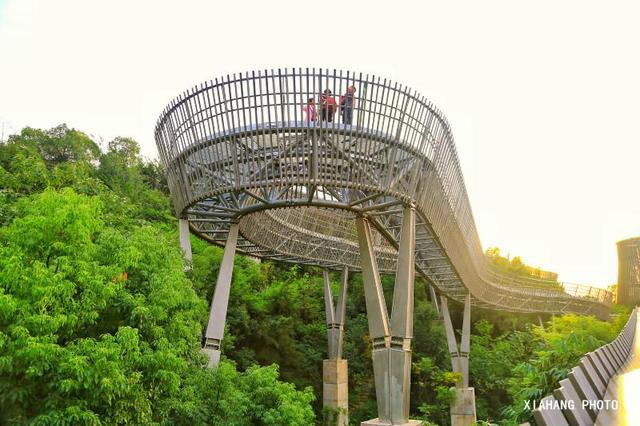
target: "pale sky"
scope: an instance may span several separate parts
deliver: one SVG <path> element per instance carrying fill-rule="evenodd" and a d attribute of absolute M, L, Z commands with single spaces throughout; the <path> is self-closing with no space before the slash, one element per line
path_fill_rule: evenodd
<path fill-rule="evenodd" d="M 165 105 L 185 89 L 223 74 L 264 68 L 310 66 L 355 70 L 380 75 L 417 89 L 443 110 L 452 127 L 476 223 L 484 247 L 497 246 L 535 266 L 559 272 L 561 280 L 603 286 L 617 281 L 616 240 L 640 235 L 640 9 L 632 1 L 513 0 L 384 2 L 370 1 L 132 1 L 62 1 L 0 0 L 0 129 L 6 136 L 27 125 L 47 129 L 63 122 L 106 142 L 119 134 L 137 139 L 147 157 L 157 156 L 152 128 Z"/>

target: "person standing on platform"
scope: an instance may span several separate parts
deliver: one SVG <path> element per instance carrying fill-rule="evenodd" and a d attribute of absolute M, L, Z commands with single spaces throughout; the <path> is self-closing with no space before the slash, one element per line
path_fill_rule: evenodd
<path fill-rule="evenodd" d="M 326 89 L 322 95 L 321 99 L 322 107 L 322 122 L 333 122 L 333 116 L 335 113 L 336 105 L 335 98 L 331 94 L 331 90 Z"/>
<path fill-rule="evenodd" d="M 340 96 L 340 110 L 344 124 L 352 125 L 353 109 L 355 105 L 354 92 L 355 94 L 355 87 L 352 85 L 347 88 L 347 94 Z"/>

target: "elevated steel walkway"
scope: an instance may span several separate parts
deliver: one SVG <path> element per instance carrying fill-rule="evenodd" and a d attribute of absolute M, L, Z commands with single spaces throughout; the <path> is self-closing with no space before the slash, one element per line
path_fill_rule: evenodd
<path fill-rule="evenodd" d="M 181 245 L 188 260 L 190 256 L 189 230 L 208 241 L 225 247 L 216 284 L 203 346 L 212 368 L 219 362 L 236 250 L 265 259 L 323 266 L 329 359 L 323 363 L 323 404 L 336 414 L 335 425 L 348 425 L 347 363 L 342 357 L 345 303 L 349 270 L 362 270 L 379 417 L 361 424 L 365 426 L 395 425 L 414 426 L 422 422 L 409 419 L 414 284 L 416 272 L 429 283 L 433 302 L 437 307 L 439 295 L 453 371 L 460 375 L 451 416 L 453 426 L 475 424 L 474 388 L 469 387 L 470 317 L 471 305 L 502 311 L 591 314 L 606 318 L 613 295 L 602 289 L 503 274 L 491 268 L 483 252 L 472 215 L 449 124 L 437 108 L 413 90 L 377 77 L 354 73 L 307 69 L 282 70 L 231 75 L 193 88 L 169 104 L 158 121 L 155 134 L 179 223 Z M 464 303 L 462 338 L 459 347 L 448 312 L 448 300 Z M 379 274 L 395 272 L 392 309 L 389 314 Z M 331 294 L 330 268 L 344 272 L 337 306 Z"/>
<path fill-rule="evenodd" d="M 485 308 L 513 312 L 580 313 L 606 317 L 614 295 L 604 289 L 504 275 L 492 269 L 485 258 L 472 215 L 449 123 L 437 108 L 414 90 L 381 78 L 357 73 L 305 68 L 263 71 L 236 74 L 204 83 L 182 94 L 168 105 L 156 125 L 155 136 L 166 173 L 176 213 L 200 238 L 224 246 L 233 223 L 239 225 L 237 250 L 261 258 L 340 269 L 361 269 L 355 217 L 365 217 L 372 227 L 374 250 L 381 272 L 396 269 L 403 208 L 410 206 L 416 210 L 415 250 L 415 271 L 432 285 L 435 292 L 462 304 L 469 293 L 471 304 Z M 322 120 L 322 96 L 336 100 L 333 115 L 327 102 L 325 116 L 334 118 Z M 317 117 L 306 116 L 303 110 L 314 97 Z M 351 95 L 347 103 L 340 107 L 340 96 Z"/>

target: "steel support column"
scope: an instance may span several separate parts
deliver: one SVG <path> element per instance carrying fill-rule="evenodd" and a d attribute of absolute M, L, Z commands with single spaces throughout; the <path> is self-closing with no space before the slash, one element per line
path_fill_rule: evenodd
<path fill-rule="evenodd" d="M 465 388 L 469 386 L 469 364 L 470 342 L 470 324 L 471 296 L 468 292 L 465 297 L 463 316 L 462 334 L 461 338 L 460 353 L 460 365 L 463 376 L 462 388 Z"/>
<path fill-rule="evenodd" d="M 463 315 L 462 334 L 460 348 L 458 351 L 457 341 L 449 312 L 447 298 L 443 295 L 441 298 L 441 306 L 443 314 L 444 323 L 448 346 L 451 358 L 452 366 L 453 371 L 461 375 L 461 380 L 457 387 L 468 387 L 469 381 L 468 368 L 470 345 L 470 309 L 471 307 L 470 294 L 466 294 Z"/>
<path fill-rule="evenodd" d="M 435 289 L 433 285 L 428 285 L 429 287 L 430 295 L 432 304 L 437 313 L 439 318 L 442 318 L 442 312 L 437 300 L 437 295 L 435 291 Z"/>
<path fill-rule="evenodd" d="M 465 297 L 461 342 L 459 351 L 448 307 L 446 296 L 441 296 L 441 304 L 448 346 L 451 357 L 452 366 L 452 370 L 462 376 L 455 386 L 456 398 L 451 406 L 451 422 L 452 426 L 469 426 L 475 424 L 476 420 L 475 401 L 474 389 L 469 386 L 469 363 L 470 341 L 470 318 L 471 296 L 468 292 Z"/>
<path fill-rule="evenodd" d="M 440 304 L 442 311 L 444 324 L 448 347 L 451 359 L 452 368 L 452 372 L 462 374 L 458 358 L 459 358 L 459 354 L 457 342 L 448 307 L 448 302 L 447 298 L 443 295 L 441 295 L 441 300 Z"/>
<path fill-rule="evenodd" d="M 342 350 L 344 331 L 344 322 L 348 274 L 348 268 L 344 268 L 340 290 L 337 303 L 334 309 L 333 295 L 332 294 L 329 272 L 326 268 L 323 272 L 324 282 L 324 293 L 328 341 L 328 359 L 338 359 L 342 358 Z"/>
<path fill-rule="evenodd" d="M 389 363 L 390 329 L 387 310 L 381 282 L 374 251 L 372 234 L 369 222 L 360 215 L 356 220 L 360 251 L 364 290 L 370 337 L 372 345 L 372 355 L 378 414 L 379 421 L 390 422 L 389 398 L 390 394 L 388 376 Z"/>
<path fill-rule="evenodd" d="M 324 294 L 327 326 L 328 344 L 328 359 L 323 361 L 323 405 L 325 409 L 325 424 L 329 426 L 348 426 L 348 368 L 347 361 L 342 358 L 342 345 L 343 341 L 346 297 L 348 282 L 348 268 L 344 267 L 341 286 L 337 304 L 335 308 L 331 289 L 330 277 L 328 269 L 324 269 Z"/>
<path fill-rule="evenodd" d="M 218 365 L 220 358 L 220 346 L 223 338 L 233 269 L 238 233 L 238 223 L 233 223 L 230 227 L 224 250 L 222 261 L 218 274 L 217 281 L 212 300 L 208 324 L 205 335 L 205 344 L 203 350 L 209 358 L 208 367 L 214 367 Z"/>
<path fill-rule="evenodd" d="M 192 262 L 192 253 L 190 239 L 189 222 L 185 219 L 179 219 L 179 236 L 180 246 L 183 252 L 184 257 L 187 262 Z"/>
<path fill-rule="evenodd" d="M 415 268 L 415 244 L 416 224 L 414 207 L 403 208 L 403 217 L 399 244 L 396 277 L 394 287 L 392 310 L 390 324 L 391 328 L 390 353 L 390 412 L 392 424 L 404 424 L 408 421 L 410 396 L 411 360 L 411 342 L 413 334 L 414 290 Z"/>
<path fill-rule="evenodd" d="M 417 425 L 422 423 L 409 420 L 411 357 L 411 342 L 413 330 L 415 235 L 415 211 L 413 207 L 404 207 L 402 220 L 394 296 L 391 320 L 389 320 L 373 246 L 371 228 L 366 217 L 358 216 L 356 221 L 360 250 L 364 289 L 372 348 L 372 354 L 378 413 L 378 418 L 364 423 L 362 425 Z"/>

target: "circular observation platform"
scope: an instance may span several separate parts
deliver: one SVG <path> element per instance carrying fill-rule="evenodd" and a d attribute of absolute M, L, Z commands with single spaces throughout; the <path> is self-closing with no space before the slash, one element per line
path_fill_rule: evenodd
<path fill-rule="evenodd" d="M 403 206 L 414 205 L 416 212 L 415 271 L 433 285 L 437 292 L 462 303 L 468 291 L 475 306 L 517 312 L 575 312 L 606 316 L 613 296 L 601 288 L 563 284 L 550 286 L 539 280 L 504 276 L 489 269 L 474 223 L 449 124 L 442 113 L 421 95 L 406 87 L 378 77 L 357 73 L 304 68 L 241 73 L 209 81 L 186 92 L 167 105 L 156 126 L 155 135 L 177 216 L 188 220 L 191 231 L 209 242 L 224 245 L 231 223 L 238 223 L 240 235 L 237 249 L 259 258 L 334 268 L 360 269 L 359 248 L 354 218 L 364 215 L 375 230 L 373 241 L 378 267 L 382 272 L 395 270 Z"/>

